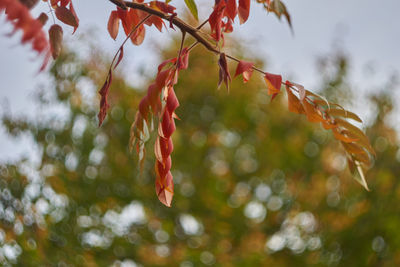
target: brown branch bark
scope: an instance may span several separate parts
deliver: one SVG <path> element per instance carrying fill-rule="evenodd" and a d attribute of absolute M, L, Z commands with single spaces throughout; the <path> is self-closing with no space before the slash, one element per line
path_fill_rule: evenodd
<path fill-rule="evenodd" d="M 179 18 L 178 17 L 166 14 L 163 12 L 152 8 L 144 4 L 125 1 L 115 0 L 109 0 L 113 3 L 121 8 L 126 9 L 126 7 L 141 10 L 149 14 L 154 15 L 168 21 L 170 21 L 183 32 L 185 32 L 189 34 L 205 47 L 216 54 L 221 53 L 206 39 L 200 35 L 199 30 L 192 26 L 188 24 Z"/>
<path fill-rule="evenodd" d="M 154 15 L 168 21 L 170 21 L 183 32 L 190 34 L 195 40 L 196 38 L 197 43 L 201 43 L 205 48 L 212 52 L 216 54 L 220 54 L 221 53 L 218 49 L 199 33 L 199 29 L 209 20 L 206 20 L 203 24 L 196 28 L 188 24 L 176 16 L 169 15 L 161 11 L 152 8 L 144 4 L 138 3 L 119 0 L 109 0 L 113 3 L 123 9 L 126 9 L 127 7 L 140 10 L 152 15 Z M 230 55 L 226 54 L 226 57 L 237 62 L 241 61 L 240 60 Z M 254 66 L 253 69 L 254 70 L 261 73 L 265 75 L 266 72 Z M 282 82 L 283 85 L 286 84 Z"/>

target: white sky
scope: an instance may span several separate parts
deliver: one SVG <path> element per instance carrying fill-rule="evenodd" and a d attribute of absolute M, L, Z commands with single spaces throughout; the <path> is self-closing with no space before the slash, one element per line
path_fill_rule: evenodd
<path fill-rule="evenodd" d="M 236 37 L 241 39 L 244 46 L 249 47 L 250 54 L 257 54 L 268 63 L 268 71 L 294 77 L 295 81 L 304 85 L 310 90 L 315 91 L 320 77 L 315 63 L 318 56 L 333 52 L 334 42 L 350 57 L 351 73 L 351 81 L 360 92 L 365 92 L 383 85 L 391 74 L 400 71 L 400 17 L 398 13 L 400 9 L 400 1 L 396 0 L 373 1 L 369 0 L 284 0 L 291 15 L 294 32 L 294 36 L 284 20 L 278 21 L 273 14 L 268 14 L 253 0 L 250 18 L 244 25 L 235 26 Z M 5 110 L 14 114 L 35 115 L 35 107 L 29 99 L 39 82 L 46 82 L 45 75 L 36 73 L 42 60 L 35 57 L 29 46 L 21 46 L 20 41 L 20 33 L 11 38 L 4 36 L 12 30 L 10 24 L 4 21 L 3 14 L 0 18 L 0 115 Z M 122 33 L 115 43 L 108 35 L 106 30 L 107 20 L 113 5 L 106 0 L 89 1 L 85 0 L 75 0 L 74 5 L 80 20 L 80 26 L 76 34 L 83 33 L 87 30 L 95 28 L 98 33 L 93 41 L 102 47 L 112 55 L 117 49 L 122 40 Z M 131 45 L 125 46 L 125 56 L 122 71 L 131 73 L 129 79 L 132 84 L 144 82 L 137 72 L 144 64 L 146 73 L 156 69 L 158 58 L 150 53 L 149 47 L 163 46 L 167 42 L 172 31 L 162 34 L 152 31 L 140 48 Z M 29 141 L 12 141 L 5 137 L 0 128 L 0 162 L 18 157 L 31 152 Z M 202 21 L 210 11 L 210 0 L 197 0 Z M 363 71 L 366 64 L 374 67 L 375 74 L 366 78 Z M 63 32 L 72 43 L 77 36 L 70 36 L 71 28 L 65 25 Z M 36 13 L 48 10 L 46 4 L 42 2 L 35 9 Z M 171 4 L 180 5 L 183 1 L 173 0 Z M 368 119 L 369 113 L 365 112 L 360 116 Z M 395 96 L 400 104 L 398 88 Z"/>

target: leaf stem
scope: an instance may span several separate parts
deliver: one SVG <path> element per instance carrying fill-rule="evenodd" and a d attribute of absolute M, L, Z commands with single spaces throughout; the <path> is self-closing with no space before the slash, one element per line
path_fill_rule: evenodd
<path fill-rule="evenodd" d="M 200 43 L 197 41 L 195 42 L 190 46 L 189 45 L 188 52 L 192 49 L 197 45 Z"/>
<path fill-rule="evenodd" d="M 186 32 L 182 31 L 182 37 L 179 51 L 176 63 L 176 68 L 179 69 L 180 65 L 180 59 L 184 43 Z"/>
<path fill-rule="evenodd" d="M 149 14 L 138 23 L 131 31 L 127 36 L 115 54 L 113 58 L 112 62 L 110 66 L 110 70 L 111 69 L 117 57 L 117 56 L 127 41 L 138 28 L 152 15 L 150 14 Z"/>
<path fill-rule="evenodd" d="M 208 19 L 206 20 L 197 27 L 196 29 L 199 30 L 210 20 Z"/>
<path fill-rule="evenodd" d="M 57 24 L 56 23 L 53 10 L 50 4 L 50 1 L 47 1 L 47 3 L 49 7 L 50 12 L 52 16 L 53 22 L 53 24 Z"/>
<path fill-rule="evenodd" d="M 149 16 L 154 15 L 168 21 L 170 21 L 182 31 L 182 33 L 187 33 L 191 35 L 196 41 L 189 49 L 189 50 L 199 43 L 203 45 L 207 49 L 212 52 L 218 55 L 223 52 L 220 51 L 204 37 L 199 34 L 203 33 L 199 30 L 208 22 L 208 19 L 201 24 L 196 28 L 188 24 L 176 16 L 170 15 L 158 10 L 152 8 L 145 4 L 141 3 L 132 2 L 116 0 L 108 0 L 121 8 L 125 7 L 141 10 L 149 14 L 149 15 L 140 22 L 137 26 L 144 22 Z M 254 66 L 253 65 L 252 69 L 264 75 L 268 73 Z M 235 57 L 228 54 L 225 54 L 227 58 L 237 62 L 241 61 Z M 297 92 L 299 91 L 296 88 L 292 86 L 288 87 Z M 135 27 L 129 36 L 135 31 L 137 27 Z M 282 85 L 286 85 L 286 83 L 282 81 Z M 117 53 L 113 60 L 114 63 Z M 125 43 L 128 38 L 127 38 L 122 45 Z M 308 98 L 309 102 L 311 100 Z"/>

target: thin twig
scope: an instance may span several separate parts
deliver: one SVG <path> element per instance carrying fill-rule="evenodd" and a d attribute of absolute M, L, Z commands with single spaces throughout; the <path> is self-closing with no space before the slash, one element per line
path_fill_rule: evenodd
<path fill-rule="evenodd" d="M 177 17 L 178 16 L 169 15 L 161 11 L 154 9 L 150 7 L 145 4 L 133 2 L 114 0 L 109 0 L 113 3 L 122 8 L 123 6 L 144 11 L 149 14 L 154 15 L 163 19 L 170 21 L 176 26 L 184 33 L 190 34 L 196 41 L 189 49 L 189 50 L 199 43 L 203 45 L 207 49 L 212 52 L 218 55 L 222 53 L 216 48 L 212 44 L 204 37 L 199 34 L 205 34 L 200 31 L 200 28 L 204 26 L 208 21 L 208 20 L 205 21 L 196 28 L 188 24 L 184 21 Z M 264 75 L 268 73 L 266 72 L 254 66 L 253 65 L 252 69 Z M 228 54 L 225 54 L 227 58 L 240 63 L 240 60 Z M 299 91 L 296 88 L 292 86 L 288 87 L 297 92 Z M 286 85 L 286 83 L 282 81 L 282 85 Z M 144 19 L 146 19 L 151 15 L 149 15 Z M 125 4 L 123 5 L 121 3 L 121 2 Z"/>
<path fill-rule="evenodd" d="M 50 1 L 48 1 L 48 5 L 50 10 L 51 16 L 52 14 L 53 24 L 57 24 L 56 23 L 53 10 L 50 4 Z"/>
<path fill-rule="evenodd" d="M 118 51 L 120 51 L 127 41 L 138 28 L 152 15 L 149 14 L 138 23 L 131 31 L 127 36 L 115 54 L 112 61 L 110 68 L 112 67 L 118 54 Z"/>
<path fill-rule="evenodd" d="M 210 20 L 208 19 L 206 20 L 197 27 L 196 29 L 199 30 Z"/>
<path fill-rule="evenodd" d="M 186 32 L 182 31 L 182 37 L 179 51 L 176 63 L 176 68 L 179 69 L 180 67 L 180 59 L 183 47 L 186 34 Z"/>
<path fill-rule="evenodd" d="M 189 45 L 188 52 L 192 49 L 197 45 L 200 43 L 197 41 L 195 42 L 190 46 Z"/>

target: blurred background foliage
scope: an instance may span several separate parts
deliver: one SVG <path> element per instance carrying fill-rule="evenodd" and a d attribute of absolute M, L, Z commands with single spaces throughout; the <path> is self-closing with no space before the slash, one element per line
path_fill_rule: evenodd
<path fill-rule="evenodd" d="M 387 122 L 392 106 L 391 91 L 396 84 L 390 82 L 369 99 L 377 113 L 366 131 L 377 153 L 377 160 L 368 175 L 371 192 L 367 192 L 350 177 L 343 150 L 322 127 L 308 123 L 305 118 L 288 112 L 285 93 L 271 103 L 264 85 L 256 75 L 245 86 L 239 77 L 233 82 L 229 93 L 223 89 L 217 91 L 217 59 L 201 48 L 195 48 L 191 54 L 189 70 L 181 72 L 176 92 L 181 104 L 177 111 L 179 118 L 174 136 L 173 169 L 175 192 L 172 209 L 158 202 L 154 187 L 154 160 L 151 141 L 143 174 L 139 173 L 136 156 L 128 152 L 129 129 L 144 89 L 131 88 L 118 76 L 114 79 L 110 93 L 112 108 L 104 125 L 98 129 L 96 117 L 98 102 L 96 91 L 106 76 L 107 60 L 98 56 L 103 52 L 94 48 L 88 59 L 82 60 L 72 53 L 65 53 L 55 62 L 51 70 L 52 87 L 40 89 L 35 100 L 49 115 L 34 121 L 6 115 L 2 121 L 11 136 L 30 134 L 40 151 L 39 163 L 22 160 L 13 164 L 3 164 L 0 168 L 0 265 L 28 266 L 311 266 L 400 266 L 400 188 L 398 176 L 400 172 L 400 156 L 397 135 Z M 341 102 L 350 101 L 355 94 L 347 82 L 347 58 L 338 53 L 321 60 L 321 94 Z M 164 58 L 175 56 L 175 48 L 162 52 Z"/>

